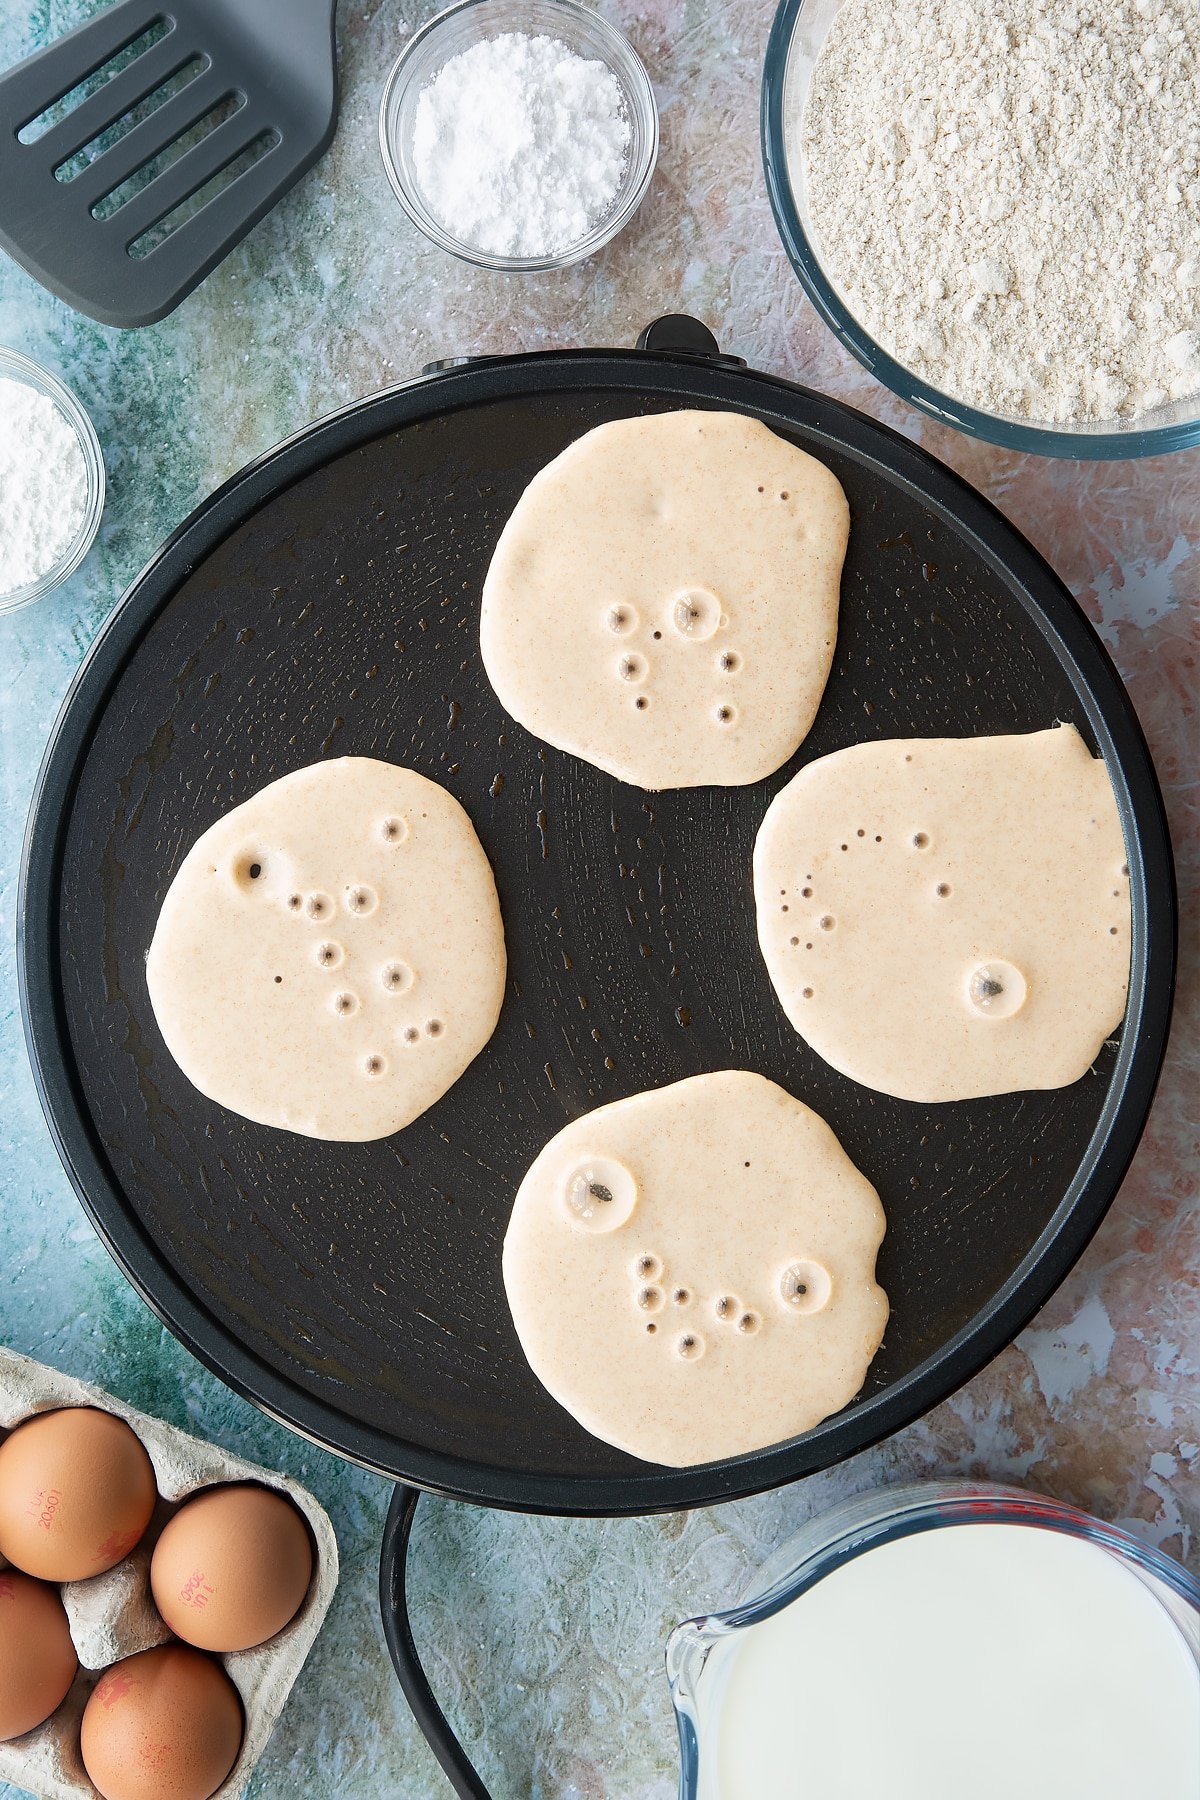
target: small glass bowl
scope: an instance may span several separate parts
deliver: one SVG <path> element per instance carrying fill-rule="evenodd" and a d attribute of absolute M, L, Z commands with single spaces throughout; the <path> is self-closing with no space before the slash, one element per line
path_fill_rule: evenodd
<path fill-rule="evenodd" d="M 57 561 L 32 582 L 0 592 L 0 614 L 15 611 L 57 588 L 80 566 L 96 538 L 105 502 L 105 472 L 100 444 L 92 422 L 71 391 L 54 376 L 29 359 L 12 350 L 0 346 L 0 379 L 7 378 L 25 385 L 50 398 L 74 430 L 85 462 L 87 486 L 86 508 L 78 530 Z"/>
<path fill-rule="evenodd" d="M 504 272 L 542 272 L 563 268 L 588 258 L 615 237 L 633 216 L 647 191 L 656 162 L 659 138 L 657 109 L 646 69 L 626 38 L 597 14 L 572 0 L 461 0 L 417 31 L 391 70 L 382 98 L 379 120 L 380 146 L 386 172 L 398 200 L 415 225 L 437 246 L 476 266 Z M 608 212 L 582 240 L 554 254 L 531 257 L 496 256 L 449 234 L 425 201 L 414 166 L 413 136 L 418 96 L 448 60 L 478 42 L 510 32 L 553 37 L 579 55 L 604 63 L 619 83 L 631 132 L 628 156 L 620 186 Z"/>
<path fill-rule="evenodd" d="M 819 314 L 843 344 L 879 381 L 919 410 L 970 435 L 1015 450 L 1074 459 L 1119 459 L 1155 455 L 1200 443 L 1200 395 L 1168 405 L 1128 422 L 1119 419 L 1066 425 L 1031 421 L 982 411 L 937 389 L 888 354 L 856 319 L 823 268 L 814 247 L 804 174 L 800 155 L 788 156 L 789 122 L 799 119 L 806 103 L 816 59 L 843 0 L 781 0 L 766 52 L 761 103 L 761 129 L 765 175 L 776 224 L 793 269 Z"/>

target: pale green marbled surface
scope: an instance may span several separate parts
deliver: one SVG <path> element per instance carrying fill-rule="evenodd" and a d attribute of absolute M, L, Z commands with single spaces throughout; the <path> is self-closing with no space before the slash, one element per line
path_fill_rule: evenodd
<path fill-rule="evenodd" d="M 63 592 L 0 624 L 0 1183 L 3 1200 L 0 1332 L 5 1342 L 112 1389 L 145 1409 L 306 1480 L 332 1514 L 345 1562 L 331 1616 L 252 1784 L 254 1796 L 434 1799 L 448 1792 L 404 1708 L 386 1661 L 376 1607 L 376 1558 L 388 1487 L 291 1437 L 232 1396 L 178 1348 L 126 1286 L 86 1225 L 50 1146 L 24 1058 L 13 966 L 15 881 L 23 823 L 42 745 L 71 673 L 124 584 L 191 506 L 239 465 L 315 415 L 456 351 L 627 342 L 659 311 L 685 308 L 707 319 L 726 346 L 766 368 L 834 391 L 923 440 L 987 492 L 1038 544 L 1092 613 L 1131 686 L 1163 775 L 1187 895 L 1195 894 L 1195 602 L 1200 583 L 1200 452 L 1138 465 L 1075 466 L 1007 455 L 925 424 L 844 359 L 800 296 L 773 231 L 757 154 L 757 89 L 771 10 L 762 0 L 614 8 L 650 66 L 662 109 L 663 149 L 653 189 L 634 226 L 598 260 L 565 274 L 512 281 L 467 270 L 422 243 L 398 212 L 377 159 L 374 116 L 386 67 L 426 10 L 373 3 L 341 10 L 342 122 L 333 151 L 206 285 L 159 327 L 123 336 L 74 315 L 0 258 L 0 339 L 64 374 L 93 415 L 107 456 L 111 493 L 98 549 Z M 502 1800 L 666 1800 L 675 1788 L 675 1738 L 660 1664 L 663 1635 L 673 1620 L 733 1597 L 766 1551 L 799 1520 L 847 1492 L 900 1476 L 971 1472 L 1027 1482 L 1117 1520 L 1173 1552 L 1194 1559 L 1200 1464 L 1194 1407 L 1200 1328 L 1193 1276 L 1195 1031 L 1179 1028 L 1148 1138 L 1112 1214 L 1079 1268 L 1022 1340 L 928 1420 L 837 1471 L 781 1494 L 684 1517 L 617 1523 L 534 1521 L 432 1503 L 417 1531 L 417 1616 L 435 1679 Z M 93 10 L 85 0 L 2 0 L 0 67 Z M 1187 941 L 1183 1008 L 1195 1019 L 1195 932 Z"/>

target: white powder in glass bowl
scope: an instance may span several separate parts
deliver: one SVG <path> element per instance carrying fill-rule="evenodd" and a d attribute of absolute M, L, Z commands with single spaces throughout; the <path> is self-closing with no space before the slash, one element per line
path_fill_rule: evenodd
<path fill-rule="evenodd" d="M 27 383 L 0 376 L 0 599 L 38 580 L 62 558 L 82 527 L 88 503 L 87 467 L 76 431 L 53 400 Z"/>
<path fill-rule="evenodd" d="M 993 413 L 1056 423 L 1130 419 L 1200 392 L 1200 5 L 1191 0 L 844 0 L 818 55 L 799 132 L 813 244 L 827 275 L 861 325 L 897 360 L 954 398 Z"/>
<path fill-rule="evenodd" d="M 618 80 L 601 61 L 586 59 L 552 37 L 505 33 L 481 41 L 449 59 L 418 96 L 414 121 L 413 162 L 426 204 L 449 235 L 490 255 L 509 257 L 554 256 L 581 242 L 602 219 L 617 197 L 629 153 L 631 130 Z"/>

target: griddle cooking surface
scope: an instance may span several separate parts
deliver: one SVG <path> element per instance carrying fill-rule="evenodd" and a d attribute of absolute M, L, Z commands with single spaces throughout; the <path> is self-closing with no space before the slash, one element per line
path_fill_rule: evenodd
<path fill-rule="evenodd" d="M 772 796 L 802 763 L 864 738 L 1035 730 L 1072 721 L 1116 766 L 1127 837 L 1146 837 L 1169 902 L 1169 858 L 1146 755 L 1114 675 L 1054 578 L 1004 525 L 947 473 L 869 422 L 824 400 L 758 377 L 641 357 L 540 357 L 472 369 L 362 405 L 236 483 L 146 574 L 88 667 L 52 751 L 33 830 L 25 981 L 46 1103 L 86 1202 L 133 1280 L 200 1355 L 251 1396 L 321 1440 L 389 1471 L 472 1497 L 555 1509 L 635 1510 L 743 1491 L 821 1465 L 866 1443 L 950 1390 L 1011 1334 L 1062 1274 L 1102 1212 L 1138 1134 L 1157 1067 L 1153 1030 L 1141 1079 L 1112 1136 L 1129 1073 L 1110 1046 L 1082 1082 L 1062 1091 L 919 1107 L 866 1091 L 807 1050 L 776 1004 L 756 942 L 750 853 Z M 846 1413 L 783 1450 L 697 1473 L 657 1472 L 594 1440 L 548 1397 L 523 1361 L 502 1291 L 501 1247 L 512 1195 L 543 1142 L 578 1113 L 649 1086 L 741 1065 L 763 1072 L 815 1108 L 882 1194 L 889 1225 L 878 1268 L 893 1311 L 860 1400 Z M 632 412 L 735 403 L 825 459 L 845 485 L 853 515 L 835 666 L 813 732 L 773 778 L 751 788 L 645 794 L 539 743 L 504 716 L 479 662 L 479 589 L 500 529 L 532 475 L 589 427 Z M 241 1120 L 195 1092 L 166 1052 L 147 997 L 144 958 L 167 885 L 193 841 L 224 812 L 285 772 L 342 753 L 408 764 L 444 784 L 469 812 L 494 867 L 509 941 L 509 986 L 496 1036 L 443 1101 L 394 1138 L 369 1144 L 328 1144 L 290 1136 Z M 39 948 L 38 859 L 61 855 L 61 896 L 46 882 L 47 925 Z M 1139 955 L 1146 949 L 1144 842 L 1131 851 Z M 57 1080 L 43 1051 L 53 1027 L 66 1054 Z"/>

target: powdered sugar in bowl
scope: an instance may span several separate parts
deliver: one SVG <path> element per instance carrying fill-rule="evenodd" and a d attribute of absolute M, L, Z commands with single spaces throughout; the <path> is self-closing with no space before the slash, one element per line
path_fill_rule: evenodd
<path fill-rule="evenodd" d="M 79 567 L 95 539 L 103 510 L 105 490 L 103 458 L 94 427 L 73 394 L 54 376 L 17 352 L 0 347 L 0 613 L 13 611 L 52 591 Z"/>
<path fill-rule="evenodd" d="M 462 0 L 415 33 L 390 73 L 380 111 L 380 141 L 386 173 L 406 213 L 433 243 L 476 265 L 507 272 L 536 272 L 565 267 L 593 255 L 628 223 L 647 191 L 658 151 L 658 120 L 652 89 L 640 59 L 619 31 L 575 0 Z"/>

